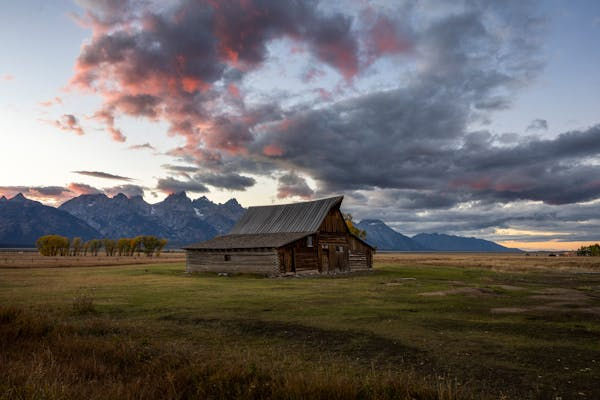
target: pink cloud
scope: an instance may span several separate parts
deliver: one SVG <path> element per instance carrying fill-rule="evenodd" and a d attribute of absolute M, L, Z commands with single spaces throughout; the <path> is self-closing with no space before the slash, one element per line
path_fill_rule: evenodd
<path fill-rule="evenodd" d="M 408 51 L 411 47 L 410 43 L 401 37 L 393 21 L 385 16 L 379 16 L 376 20 L 372 28 L 369 33 L 369 47 L 374 52 L 374 56 L 377 57 L 387 54 L 396 54 Z"/>
<path fill-rule="evenodd" d="M 62 99 L 59 97 L 57 96 L 52 99 L 45 101 L 39 102 L 38 104 L 44 107 L 49 107 L 55 105 L 62 104 Z"/>
<path fill-rule="evenodd" d="M 270 157 L 276 157 L 281 156 L 284 154 L 284 150 L 279 146 L 274 144 L 270 144 L 264 147 L 263 148 L 263 154 Z"/>
<path fill-rule="evenodd" d="M 64 114 L 60 119 L 52 121 L 45 121 L 50 123 L 54 126 L 61 130 L 74 133 L 80 136 L 84 135 L 85 133 L 78 120 L 74 115 L 70 114 Z"/>

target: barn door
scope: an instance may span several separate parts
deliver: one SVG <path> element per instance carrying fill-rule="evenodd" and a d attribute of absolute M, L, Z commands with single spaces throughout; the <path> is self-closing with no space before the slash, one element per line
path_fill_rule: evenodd
<path fill-rule="evenodd" d="M 338 254 L 339 266 L 340 271 L 345 271 L 349 270 L 349 254 L 348 247 L 344 246 L 340 246 L 342 251 Z"/>
<path fill-rule="evenodd" d="M 329 270 L 329 249 L 327 245 L 322 245 L 321 248 L 321 272 L 327 273 Z"/>

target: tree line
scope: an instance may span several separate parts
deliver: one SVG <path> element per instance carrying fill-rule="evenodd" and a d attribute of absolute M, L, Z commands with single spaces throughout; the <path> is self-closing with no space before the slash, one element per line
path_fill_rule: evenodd
<path fill-rule="evenodd" d="M 107 256 L 129 256 L 145 254 L 149 257 L 154 255 L 159 257 L 168 240 L 149 235 L 139 236 L 132 238 L 108 239 L 92 239 L 88 241 L 84 241 L 78 237 L 71 239 L 58 235 L 47 235 L 39 238 L 36 242 L 36 246 L 40 254 L 44 256 L 88 256 L 97 256 L 99 251 L 103 248 Z"/>
<path fill-rule="evenodd" d="M 600 256 L 600 244 L 595 244 L 593 245 L 580 247 L 577 251 L 577 255 L 580 256 Z"/>

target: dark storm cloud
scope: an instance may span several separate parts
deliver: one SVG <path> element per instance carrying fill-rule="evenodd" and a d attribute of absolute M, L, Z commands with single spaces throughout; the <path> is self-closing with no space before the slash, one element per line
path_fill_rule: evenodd
<path fill-rule="evenodd" d="M 316 1 L 249 0 L 245 1 L 200 1 L 184 0 L 163 7 L 141 2 L 82 2 L 86 14 L 80 20 L 95 31 L 92 40 L 84 46 L 76 64 L 72 85 L 81 89 L 96 91 L 104 97 L 104 105 L 93 117 L 104 124 L 115 140 L 124 141 L 126 136 L 114 125 L 115 117 L 119 114 L 165 119 L 171 123 L 171 132 L 185 136 L 190 151 L 202 142 L 208 148 L 238 151 L 252 140 L 247 124 L 218 113 L 210 102 L 226 93 L 235 94 L 235 101 L 239 102 L 239 88 L 229 85 L 222 89 L 214 85 L 219 81 L 240 80 L 244 74 L 259 66 L 267 58 L 267 44 L 274 39 L 286 37 L 305 42 L 313 55 L 322 62 L 331 66 L 348 80 L 359 72 L 359 45 L 352 29 L 353 18 L 342 14 L 320 13 Z M 201 123 L 206 127 L 200 130 L 196 127 Z"/>
<path fill-rule="evenodd" d="M 205 185 L 199 182 L 193 180 L 181 181 L 170 177 L 158 179 L 156 189 L 165 193 L 169 193 L 169 194 L 181 192 L 182 191 L 200 193 L 206 193 L 210 191 Z"/>
<path fill-rule="evenodd" d="M 117 180 L 129 181 L 133 181 L 134 179 L 127 177 L 117 175 L 99 171 L 73 171 L 73 173 L 88 176 L 99 178 Z"/>
<path fill-rule="evenodd" d="M 527 126 L 526 130 L 529 131 L 533 131 L 548 130 L 548 124 L 546 120 L 544 119 L 535 119 Z"/>
<path fill-rule="evenodd" d="M 571 231 L 587 235 L 587 226 L 577 227 L 573 214 L 579 213 L 580 221 L 594 221 L 593 208 L 576 203 L 592 202 L 600 197 L 598 126 L 543 139 L 516 133 L 499 134 L 480 129 L 490 121 L 493 112 L 511 107 L 516 92 L 531 82 L 542 68 L 539 39 L 543 23 L 530 1 L 466 1 L 446 12 L 442 7 L 429 15 L 427 8 L 411 2 L 375 12 L 366 22 L 360 19 L 370 11 L 341 13 L 327 8 L 327 3 L 263 0 L 211 2 L 186 0 L 161 7 L 134 7 L 129 2 L 88 3 L 87 17 L 95 34 L 84 47 L 78 59 L 72 85 L 98 92 L 105 102 L 94 118 L 103 122 L 116 140 L 125 140 L 115 123 L 115 116 L 125 114 L 169 122 L 171 134 L 183 136 L 185 144 L 168 152 L 176 161 L 195 165 L 164 168 L 176 178 L 159 179 L 157 189 L 168 193 L 183 190 L 207 192 L 206 185 L 241 190 L 255 183 L 243 174 L 280 177 L 278 194 L 305 196 L 347 193 L 355 214 L 362 217 L 379 217 L 400 226 L 409 225 L 417 231 L 472 232 L 494 235 L 493 228 L 515 226 L 560 231 L 557 226 L 562 220 Z M 290 103 L 285 90 L 247 104 L 239 84 L 268 59 L 268 43 L 283 36 L 302 43 L 315 68 L 340 72 L 339 93 L 330 93 L 326 99 Z M 408 60 L 406 77 L 367 88 L 350 86 L 379 55 L 401 52 Z M 538 130 L 547 130 L 547 121 L 537 119 L 532 125 Z M 316 182 L 315 195 L 302 176 L 311 177 Z M 555 211 L 558 203 L 565 212 Z"/>

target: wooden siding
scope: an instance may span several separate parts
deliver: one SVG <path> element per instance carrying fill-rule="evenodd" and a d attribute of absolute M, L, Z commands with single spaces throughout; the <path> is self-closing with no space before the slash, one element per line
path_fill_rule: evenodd
<path fill-rule="evenodd" d="M 186 272 L 216 272 L 239 273 L 262 273 L 270 275 L 279 274 L 279 260 L 277 254 L 277 250 L 271 250 L 249 251 L 206 251 L 188 250 L 186 253 Z M 229 261 L 225 260 L 225 256 L 229 256 Z"/>
<path fill-rule="evenodd" d="M 313 247 L 308 247 L 306 238 L 301 239 L 288 245 L 278 249 L 280 264 L 280 272 L 283 273 L 308 271 L 315 270 L 313 271 L 319 270 L 319 264 L 317 243 L 318 241 L 313 234 Z"/>
<path fill-rule="evenodd" d="M 333 208 L 328 212 L 320 226 L 319 231 L 321 234 L 326 233 L 347 233 L 347 228 L 342 214 L 338 208 Z"/>
<path fill-rule="evenodd" d="M 351 270 L 356 270 L 369 269 L 368 264 L 367 255 L 365 252 L 357 251 L 350 250 L 349 255 L 349 265 Z"/>
<path fill-rule="evenodd" d="M 351 265 L 351 269 L 367 269 L 372 268 L 373 260 L 373 250 L 368 246 L 353 236 L 349 234 L 350 261 Z M 353 258 L 352 254 L 354 254 L 354 260 L 351 259 Z M 358 257 L 361 257 L 359 262 Z"/>

